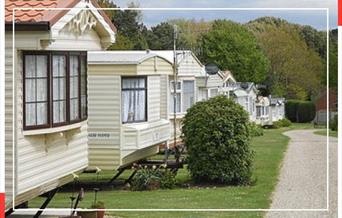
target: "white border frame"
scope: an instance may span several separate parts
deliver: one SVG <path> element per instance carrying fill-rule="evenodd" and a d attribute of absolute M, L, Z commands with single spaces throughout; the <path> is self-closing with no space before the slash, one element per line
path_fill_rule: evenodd
<path fill-rule="evenodd" d="M 1 68 L 0 75 L 0 128 L 0 193 L 4 193 L 5 191 L 5 177 L 4 179 L 5 171 L 5 136 L 5 102 L 5 56 L 1 55 L 0 60 L 0 70 Z M 4 25 L 1 25 L 0 30 L 0 54 L 6 54 L 5 53 L 5 29 Z M 5 18 L 4 1 L 0 1 L 0 23 L 4 23 L 5 22 Z"/>
<path fill-rule="evenodd" d="M 284 11 L 288 10 L 295 11 L 326 11 L 326 32 L 327 46 L 326 50 L 327 54 L 327 64 L 326 68 L 327 72 L 327 173 L 327 197 L 326 208 L 313 209 L 309 208 L 297 209 L 242 209 L 238 208 L 234 209 L 189 209 L 185 208 L 175 209 L 125 209 L 97 209 L 100 211 L 124 211 L 157 212 L 170 212 L 174 211 L 183 212 L 187 211 L 194 212 L 234 212 L 232 211 L 241 212 L 294 212 L 298 211 L 305 212 L 325 212 L 329 211 L 329 146 L 329 105 L 329 8 L 129 8 L 98 8 L 98 10 L 125 10 L 148 11 L 173 11 L 177 10 L 186 11 L 258 11 Z M 13 56 L 12 58 L 13 88 L 15 87 L 15 75 L 16 73 L 14 64 L 15 60 L 15 21 L 12 25 L 12 47 Z M 72 8 L 13 8 L 12 20 L 15 20 L 15 11 L 26 10 L 48 10 L 52 11 L 59 10 L 69 10 Z M 31 208 L 27 209 L 13 209 L 14 212 L 19 211 L 70 211 L 70 209 L 64 208 L 47 208 L 43 210 L 38 208 Z M 13 203 L 15 206 L 15 179 L 16 181 L 15 172 L 15 161 L 11 161 L 13 162 L 13 194 Z M 13 139 L 12 158 L 15 160 L 15 134 L 13 134 Z M 15 89 L 14 88 L 12 98 L 13 98 L 13 105 L 15 105 Z M 79 211 L 91 211 L 91 209 L 76 209 Z M 16 122 L 13 122 L 13 130 L 16 131 Z M 13 117 L 13 121 L 15 121 L 16 114 L 14 110 Z M 90 8 L 83 8 L 83 10 L 95 10 Z M 340 130 L 339 135 L 342 134 Z"/>

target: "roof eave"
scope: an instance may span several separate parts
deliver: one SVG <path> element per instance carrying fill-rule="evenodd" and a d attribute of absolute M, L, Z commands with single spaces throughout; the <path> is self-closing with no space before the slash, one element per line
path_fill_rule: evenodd
<path fill-rule="evenodd" d="M 43 22 L 25 22 L 15 23 L 15 31 L 49 31 L 50 29 L 50 23 L 46 21 L 41 21 Z M 8 31 L 12 31 L 13 29 L 13 22 L 5 22 L 5 30 Z"/>

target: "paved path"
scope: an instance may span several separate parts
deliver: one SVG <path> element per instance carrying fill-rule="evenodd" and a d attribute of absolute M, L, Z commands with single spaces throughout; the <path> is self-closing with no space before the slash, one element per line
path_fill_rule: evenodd
<path fill-rule="evenodd" d="M 318 209 L 327 207 L 327 148 L 326 137 L 317 135 L 313 133 L 315 130 L 294 130 L 284 133 L 291 138 L 288 147 L 281 170 L 278 183 L 273 194 L 271 208 L 274 209 Z M 285 218 L 289 217 L 294 218 L 307 218 L 337 217 L 337 138 L 329 137 L 330 144 L 329 155 L 329 195 L 329 212 L 303 212 L 299 211 L 293 212 L 270 212 L 265 215 L 269 218 Z"/>

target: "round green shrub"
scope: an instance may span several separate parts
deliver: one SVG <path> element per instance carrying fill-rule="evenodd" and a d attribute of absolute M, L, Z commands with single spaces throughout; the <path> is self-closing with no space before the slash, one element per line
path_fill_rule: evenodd
<path fill-rule="evenodd" d="M 282 128 L 283 127 L 288 127 L 292 125 L 292 123 L 289 119 L 285 118 L 284 118 L 280 120 Z"/>
<path fill-rule="evenodd" d="M 274 123 L 273 121 L 271 128 L 276 129 L 283 127 L 282 126 L 280 121 L 275 121 Z"/>
<path fill-rule="evenodd" d="M 262 127 L 253 122 L 251 122 L 249 126 L 250 128 L 250 135 L 253 137 L 262 136 L 264 133 L 264 131 Z"/>
<path fill-rule="evenodd" d="M 237 185 L 249 184 L 251 180 L 253 152 L 250 147 L 250 126 L 248 113 L 238 104 L 224 96 L 217 96 L 206 101 L 198 102 L 188 110 L 183 122 L 182 133 L 182 137 L 188 153 L 187 160 L 188 164 L 188 168 L 193 179 L 197 182 L 212 182 Z"/>
<path fill-rule="evenodd" d="M 315 117 L 316 111 L 314 102 L 306 101 L 292 100 L 288 100 L 285 105 L 285 108 L 286 116 L 290 121 L 300 123 L 311 122 Z"/>
<path fill-rule="evenodd" d="M 273 121 L 272 128 L 277 129 L 283 127 L 288 127 L 292 125 L 291 121 L 285 118 L 274 122 Z"/>

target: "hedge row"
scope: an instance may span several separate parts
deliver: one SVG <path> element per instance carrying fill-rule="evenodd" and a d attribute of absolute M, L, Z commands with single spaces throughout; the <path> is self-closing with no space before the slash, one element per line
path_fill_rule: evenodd
<path fill-rule="evenodd" d="M 310 122 L 315 118 L 316 110 L 314 102 L 306 101 L 292 100 L 288 100 L 286 103 L 285 108 L 286 116 L 291 122 L 295 122 L 300 123 Z"/>

